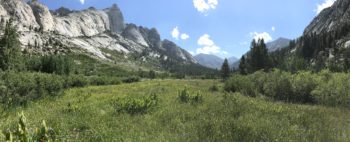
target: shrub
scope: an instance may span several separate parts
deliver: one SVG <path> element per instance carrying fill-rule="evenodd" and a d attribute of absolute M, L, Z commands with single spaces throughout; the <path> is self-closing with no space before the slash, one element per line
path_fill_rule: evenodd
<path fill-rule="evenodd" d="M 16 141 L 25 142 L 53 142 L 56 140 L 56 136 L 55 132 L 52 128 L 48 127 L 47 126 L 45 121 L 42 122 L 42 124 L 41 128 L 39 128 L 33 129 L 37 131 L 33 132 L 27 131 L 31 129 L 28 129 L 26 120 L 27 121 L 23 113 L 22 111 L 22 113 L 19 117 L 19 119 L 18 124 L 14 127 L 17 129 L 13 130 L 4 130 L 3 133 L 5 136 L 5 140 L 3 141 L 10 142 L 18 142 Z"/>
<path fill-rule="evenodd" d="M 185 103 L 198 104 L 203 102 L 203 96 L 202 96 L 200 91 L 198 91 L 198 92 L 194 94 L 190 94 L 190 93 L 186 87 L 185 89 L 184 89 L 180 91 L 179 90 L 178 98 L 180 102 Z"/>
<path fill-rule="evenodd" d="M 293 77 L 291 81 L 293 88 L 294 97 L 293 97 L 295 102 L 308 103 L 313 103 L 315 102 L 315 98 L 313 97 L 311 93 L 317 86 L 319 81 L 317 79 L 317 75 L 314 75 L 310 72 L 298 72 L 297 74 L 293 75 Z"/>
<path fill-rule="evenodd" d="M 135 76 L 131 76 L 131 77 L 126 78 L 121 81 L 124 83 L 130 83 L 139 82 L 141 80 L 140 77 Z"/>
<path fill-rule="evenodd" d="M 324 105 L 333 106 L 341 106 L 350 107 L 350 78 L 347 74 L 341 73 L 337 74 L 334 74 L 332 78 L 328 81 L 321 82 L 312 93 L 312 96 L 316 98 L 317 103 Z"/>
<path fill-rule="evenodd" d="M 75 87 L 84 87 L 88 85 L 89 84 L 88 80 L 85 76 L 81 75 L 69 75 L 71 76 L 67 76 L 66 81 L 66 86 L 65 86 L 66 88 Z"/>
<path fill-rule="evenodd" d="M 116 85 L 121 83 L 120 79 L 115 77 L 99 76 L 94 76 L 89 78 L 90 85 L 94 85 L 98 86 L 103 85 Z"/>
<path fill-rule="evenodd" d="M 276 71 L 269 73 L 266 82 L 264 83 L 263 92 L 265 95 L 274 99 L 279 100 L 290 102 L 293 100 L 294 100 L 292 85 L 289 79 L 290 75 L 290 74 L 280 71 Z"/>
<path fill-rule="evenodd" d="M 256 92 L 258 91 L 254 83 L 248 76 L 239 75 L 235 75 L 232 77 L 227 81 L 226 81 L 224 86 L 224 90 L 228 92 L 239 92 L 245 95 L 251 96 L 255 96 L 259 93 Z"/>
<path fill-rule="evenodd" d="M 59 76 L 47 74 L 37 73 L 27 73 L 7 71 L 7 72 L 0 73 L 0 79 L 2 80 L 0 83 L 1 89 L 0 102 L 7 107 L 18 105 L 25 105 L 28 101 L 37 99 L 42 97 L 46 95 L 56 96 L 62 91 L 64 82 Z"/>
<path fill-rule="evenodd" d="M 148 112 L 153 108 L 158 105 L 158 98 L 156 94 L 153 94 L 147 97 L 139 98 L 125 97 L 127 98 L 119 98 L 113 101 L 113 104 L 115 108 L 118 113 L 127 113 L 131 115 L 144 114 Z"/>
<path fill-rule="evenodd" d="M 42 96 L 47 95 L 45 94 L 52 96 L 57 96 L 62 90 L 64 86 L 64 79 L 62 79 L 62 77 L 54 75 L 44 74 L 35 74 L 36 87 L 37 93 L 41 95 Z"/>
<path fill-rule="evenodd" d="M 215 92 L 219 91 L 219 87 L 218 86 L 214 84 L 215 85 L 212 85 L 209 89 L 209 91 L 214 92 Z"/>

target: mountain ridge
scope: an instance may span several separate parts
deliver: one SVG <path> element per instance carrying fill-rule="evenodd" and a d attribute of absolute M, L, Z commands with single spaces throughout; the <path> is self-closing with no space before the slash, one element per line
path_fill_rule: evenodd
<path fill-rule="evenodd" d="M 107 49 L 118 52 L 126 58 L 134 57 L 141 62 L 155 61 L 158 64 L 169 61 L 180 64 L 198 64 L 192 55 L 171 41 L 165 40 L 161 40 L 160 35 L 155 28 L 150 29 L 130 23 L 126 24 L 122 13 L 116 3 L 112 7 L 99 10 L 92 7 L 79 11 L 73 11 L 66 8 L 62 8 L 55 10 L 49 10 L 48 7 L 36 1 L 26 3 L 21 0 L 2 0 L 0 3 L 0 17 L 2 26 L 11 18 L 14 20 L 14 24 L 17 25 L 19 36 L 23 50 L 27 50 L 34 53 L 43 54 L 74 52 L 87 54 L 96 58 L 104 60 L 111 60 L 113 55 L 104 51 Z"/>

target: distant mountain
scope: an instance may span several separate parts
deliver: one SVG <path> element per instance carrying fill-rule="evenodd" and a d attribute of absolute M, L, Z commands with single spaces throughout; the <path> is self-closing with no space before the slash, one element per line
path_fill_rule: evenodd
<path fill-rule="evenodd" d="M 230 65 L 238 61 L 239 59 L 236 57 L 231 57 L 229 58 L 228 59 L 229 65 Z"/>
<path fill-rule="evenodd" d="M 282 38 L 278 38 L 277 40 L 267 43 L 266 45 L 269 52 L 273 52 L 278 50 L 280 49 L 288 46 L 291 40 L 290 39 Z"/>
<path fill-rule="evenodd" d="M 194 57 L 200 65 L 211 68 L 216 69 L 220 69 L 224 61 L 223 59 L 219 57 L 214 55 L 204 54 L 199 54 L 195 56 Z"/>

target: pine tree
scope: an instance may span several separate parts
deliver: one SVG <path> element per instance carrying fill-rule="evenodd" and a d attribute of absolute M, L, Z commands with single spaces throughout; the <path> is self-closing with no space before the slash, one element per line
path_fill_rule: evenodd
<path fill-rule="evenodd" d="M 13 26 L 13 21 L 11 18 L 6 24 L 4 31 L 5 32 L 3 37 L 0 40 L 0 68 L 3 70 L 18 70 L 16 71 L 23 70 L 24 68 L 24 66 L 21 54 L 21 45 L 19 39 L 19 35 L 18 37 L 17 31 L 15 26 Z"/>
<path fill-rule="evenodd" d="M 239 68 L 240 73 L 244 75 L 247 74 L 247 66 L 245 56 L 243 55 L 240 61 Z"/>
<path fill-rule="evenodd" d="M 230 68 L 228 62 L 228 61 L 229 60 L 225 59 L 223 64 L 221 68 L 221 75 L 223 79 L 224 80 L 228 79 L 230 74 Z"/>

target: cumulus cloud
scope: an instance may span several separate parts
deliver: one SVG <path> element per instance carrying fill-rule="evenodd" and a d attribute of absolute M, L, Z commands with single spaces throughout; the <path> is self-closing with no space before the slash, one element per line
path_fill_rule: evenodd
<path fill-rule="evenodd" d="M 195 55 L 195 52 L 191 51 L 187 51 L 192 55 Z"/>
<path fill-rule="evenodd" d="M 185 33 L 181 34 L 181 39 L 184 40 L 188 39 L 189 37 L 189 35 Z"/>
<path fill-rule="evenodd" d="M 325 0 L 323 3 L 319 4 L 317 4 L 317 8 L 316 11 L 318 15 L 322 10 L 324 10 L 326 8 L 331 7 L 334 3 L 336 0 Z"/>
<path fill-rule="evenodd" d="M 212 9 L 216 9 L 216 8 L 218 4 L 218 0 L 193 0 L 194 7 L 200 12 L 207 12 L 207 11 Z"/>
<path fill-rule="evenodd" d="M 210 37 L 210 35 L 206 34 L 203 35 L 198 39 L 197 44 L 202 48 L 198 48 L 196 52 L 198 53 L 196 54 L 202 54 L 200 53 L 205 54 L 229 54 L 225 51 L 221 51 L 221 48 L 215 44 L 215 43 Z"/>
<path fill-rule="evenodd" d="M 189 38 L 190 36 L 188 34 L 184 33 L 180 33 L 180 31 L 178 27 L 177 26 L 172 30 L 171 34 L 174 39 L 179 40 L 179 38 L 183 40 L 185 40 Z"/>
<path fill-rule="evenodd" d="M 178 40 L 179 39 L 180 33 L 178 27 L 176 27 L 172 30 L 171 34 L 174 39 Z"/>
<path fill-rule="evenodd" d="M 85 0 L 80 0 L 81 4 L 84 4 L 85 2 Z"/>
<path fill-rule="evenodd" d="M 273 25 L 271 29 L 274 33 L 276 30 L 276 29 Z"/>
<path fill-rule="evenodd" d="M 264 39 L 265 42 L 269 42 L 272 41 L 272 38 L 269 33 L 265 32 L 259 33 L 255 32 L 251 32 L 253 33 L 250 33 L 250 35 L 253 39 L 257 40 L 262 39 Z"/>

